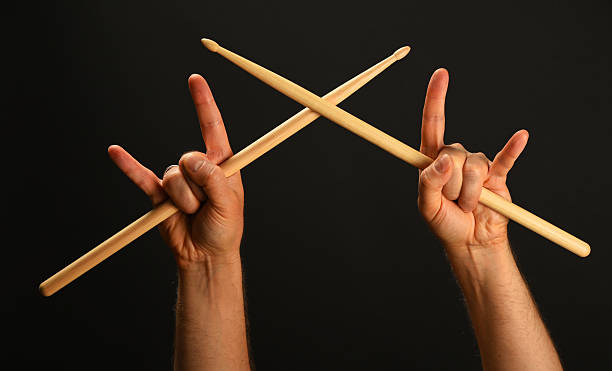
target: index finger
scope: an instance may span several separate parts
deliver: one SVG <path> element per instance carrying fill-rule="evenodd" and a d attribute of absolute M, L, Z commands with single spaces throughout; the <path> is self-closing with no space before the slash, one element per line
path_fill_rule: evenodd
<path fill-rule="evenodd" d="M 189 77 L 188 83 L 200 125 L 202 136 L 205 143 L 207 154 L 219 161 L 223 161 L 232 155 L 232 152 L 224 125 L 221 115 L 213 97 L 212 93 L 205 79 L 201 75 L 194 74 Z"/>
<path fill-rule="evenodd" d="M 161 180 L 150 170 L 141 164 L 126 151 L 121 147 L 117 145 L 113 145 L 108 148 L 109 156 L 122 172 L 149 197 L 154 205 L 156 205 L 164 201 L 167 197 L 161 185 Z"/>
<path fill-rule="evenodd" d="M 444 141 L 445 117 L 444 112 L 445 98 L 449 79 L 447 69 L 441 68 L 434 72 L 430 80 L 428 87 L 424 106 L 421 133 L 421 142 L 420 151 L 424 154 L 432 158 L 436 158 L 440 149 L 444 146 Z"/>

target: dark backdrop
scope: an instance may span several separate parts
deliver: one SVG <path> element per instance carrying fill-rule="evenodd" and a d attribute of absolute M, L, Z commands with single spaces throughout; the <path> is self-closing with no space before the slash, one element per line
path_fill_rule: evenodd
<path fill-rule="evenodd" d="M 574 2 L 393 2 L 238 2 L 60 1 L 22 5 L 6 13 L 18 22 L 4 33 L 5 46 L 14 49 L 3 57 L 14 66 L 6 72 L 11 96 L 6 102 L 5 144 L 19 146 L 5 160 L 4 179 L 9 188 L 10 223 L 4 227 L 8 300 L 2 307 L 9 345 L 3 359 L 17 361 L 23 369 L 41 365 L 49 369 L 169 369 L 171 362 L 176 273 L 171 253 L 153 230 L 49 299 L 37 295 L 39 283 L 151 208 L 147 199 L 107 158 L 106 146 L 119 143 L 159 175 L 185 151 L 204 148 L 185 81 L 192 72 L 207 77 L 223 115 L 234 150 L 241 149 L 298 111 L 301 107 L 202 47 L 199 40 L 206 36 L 322 95 L 408 43 L 413 51 L 341 105 L 345 109 L 414 147 L 418 147 L 422 104 L 429 76 L 440 65 L 450 69 L 446 139 L 492 157 L 515 131 L 525 127 L 531 134 L 529 145 L 511 173 L 509 184 L 515 201 L 592 244 L 592 255 L 583 260 L 513 223 L 509 231 L 519 263 L 568 369 L 604 369 L 612 364 L 609 346 L 611 325 L 609 215 L 610 157 L 610 2 L 602 0 Z M 259 370 L 316 369 L 479 369 L 478 351 L 460 294 L 441 248 L 417 213 L 417 170 L 326 120 L 321 118 L 242 171 L 246 194 L 246 229 L 242 247 L 254 359 Z"/>

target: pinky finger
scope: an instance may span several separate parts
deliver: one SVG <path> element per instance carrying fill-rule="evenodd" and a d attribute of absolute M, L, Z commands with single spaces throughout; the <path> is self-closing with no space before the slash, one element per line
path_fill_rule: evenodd
<path fill-rule="evenodd" d="M 520 130 L 511 137 L 504 147 L 495 157 L 490 167 L 489 173 L 489 177 L 505 178 L 517 159 L 524 149 L 527 143 L 529 136 L 528 132 L 525 130 Z"/>
<path fill-rule="evenodd" d="M 141 164 L 126 151 L 121 147 L 117 145 L 113 145 L 108 148 L 108 152 L 111 159 L 124 174 L 148 196 L 155 206 L 163 201 L 168 198 L 161 185 L 161 180 L 150 170 Z"/>

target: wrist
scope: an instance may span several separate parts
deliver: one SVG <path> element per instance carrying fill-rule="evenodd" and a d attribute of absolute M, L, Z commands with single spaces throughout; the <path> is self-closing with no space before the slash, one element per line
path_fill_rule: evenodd
<path fill-rule="evenodd" d="M 229 252 L 221 254 L 206 254 L 200 259 L 195 260 L 177 259 L 177 269 L 179 276 L 187 278 L 193 277 L 204 276 L 210 277 L 213 274 L 235 271 L 237 267 L 241 271 L 241 257 L 237 248 L 235 252 Z"/>
<path fill-rule="evenodd" d="M 238 255 L 232 258 L 227 257 L 223 259 L 208 258 L 203 261 L 186 265 L 178 265 L 178 287 L 179 297 L 182 304 L 199 300 L 198 298 L 208 297 L 220 303 L 225 302 L 232 302 L 236 300 L 242 300 L 242 268 L 240 256 Z"/>
<path fill-rule="evenodd" d="M 472 285 L 484 286 L 494 282 L 498 283 L 502 282 L 512 275 L 512 271 L 516 270 L 516 265 L 508 240 L 504 239 L 495 243 L 484 245 L 469 245 L 458 247 L 446 247 L 447 256 L 454 272 L 461 286 Z"/>

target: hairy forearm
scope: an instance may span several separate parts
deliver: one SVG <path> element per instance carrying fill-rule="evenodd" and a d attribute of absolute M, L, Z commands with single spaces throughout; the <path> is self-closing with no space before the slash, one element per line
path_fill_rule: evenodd
<path fill-rule="evenodd" d="M 558 356 L 533 299 L 512 255 L 508 244 L 491 248 L 473 249 L 463 256 L 448 256 L 460 286 L 464 294 L 479 346 L 484 370 L 557 370 L 562 369 Z"/>
<path fill-rule="evenodd" d="M 220 264 L 210 261 L 195 269 L 179 269 L 178 295 L 176 313 L 175 354 L 174 361 L 176 370 L 250 370 L 246 336 L 241 267 L 240 258 L 233 262 Z"/>

